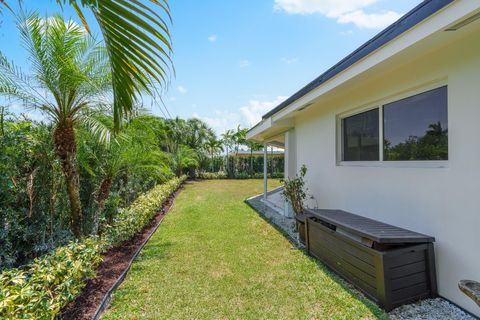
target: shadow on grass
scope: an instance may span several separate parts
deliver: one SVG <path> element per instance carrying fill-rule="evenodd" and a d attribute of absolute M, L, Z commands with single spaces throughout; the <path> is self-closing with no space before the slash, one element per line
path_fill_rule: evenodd
<path fill-rule="evenodd" d="M 145 270 L 147 265 L 146 263 L 152 260 L 160 260 L 169 259 L 171 256 L 171 254 L 174 250 L 174 245 L 171 241 L 161 242 L 157 244 L 152 242 L 148 246 L 144 248 L 139 255 L 135 260 L 135 267 L 136 271 Z"/>
<path fill-rule="evenodd" d="M 283 229 L 275 223 L 274 223 L 272 219 L 266 216 L 245 198 L 244 202 L 257 213 L 259 217 L 260 217 L 269 224 L 281 234 L 298 250 L 311 261 L 312 261 L 333 280 L 338 284 L 352 297 L 367 307 L 377 319 L 389 319 L 388 314 L 372 301 L 369 299 L 351 284 L 346 280 L 342 278 L 329 267 L 324 264 L 319 260 L 309 255 L 305 248 L 300 245 L 297 240 L 293 238 Z"/>

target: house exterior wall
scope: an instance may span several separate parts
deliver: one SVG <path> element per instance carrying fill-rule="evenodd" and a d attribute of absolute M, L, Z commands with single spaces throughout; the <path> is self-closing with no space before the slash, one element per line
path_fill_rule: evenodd
<path fill-rule="evenodd" d="M 284 176 L 289 179 L 294 178 L 296 174 L 296 149 L 295 130 L 291 129 L 285 133 L 285 147 L 284 151 L 285 157 L 285 167 Z"/>
<path fill-rule="evenodd" d="M 309 108 L 295 118 L 295 134 L 288 145 L 295 146 L 296 170 L 303 164 L 308 166 L 307 185 L 315 199 L 310 205 L 325 208 L 338 208 L 436 237 L 435 245 L 439 294 L 480 317 L 480 308 L 458 290 L 458 281 L 462 279 L 480 280 L 480 52 L 480 34 L 476 32 L 443 47 L 412 58 L 409 62 L 386 70 L 381 74 L 360 82 L 352 83 L 333 98 Z M 376 106 L 376 101 L 428 87 L 437 82 L 448 84 L 449 159 L 444 166 L 425 166 L 408 163 L 397 164 L 375 163 L 363 166 L 338 163 L 338 152 L 337 121 L 339 114 L 367 106 Z M 289 155 L 294 149 L 286 151 Z"/>

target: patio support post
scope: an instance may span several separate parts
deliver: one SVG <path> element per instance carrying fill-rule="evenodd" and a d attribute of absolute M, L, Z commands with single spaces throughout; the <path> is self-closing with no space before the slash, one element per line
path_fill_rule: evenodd
<path fill-rule="evenodd" d="M 268 175 L 267 166 L 267 157 L 268 149 L 266 142 L 264 145 L 264 200 L 268 199 L 267 198 L 267 173 Z"/>

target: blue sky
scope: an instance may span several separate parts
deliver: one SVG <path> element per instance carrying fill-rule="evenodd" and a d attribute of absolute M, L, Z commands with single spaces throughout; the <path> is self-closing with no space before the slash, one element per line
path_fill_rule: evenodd
<path fill-rule="evenodd" d="M 174 44 L 174 64 L 177 72 L 164 98 L 166 106 L 171 114 L 186 118 L 194 116 L 205 120 L 219 133 L 238 124 L 247 127 L 258 121 L 260 116 L 302 87 L 399 17 L 422 1 L 418 0 L 246 0 L 239 1 L 197 0 L 170 0 L 173 19 L 172 33 Z M 4 10 L 0 30 L 0 50 L 19 65 L 28 68 L 25 51 L 20 44 L 13 17 Z M 24 0 L 24 8 L 38 10 L 42 14 L 48 15 L 60 11 L 51 0 Z M 76 17 L 71 8 L 65 7 L 63 13 L 64 17 Z M 154 106 L 151 112 L 161 115 L 159 108 Z M 98 33 L 98 29 L 94 26 L 92 31 Z M 89 17 L 92 25 L 95 21 Z"/>

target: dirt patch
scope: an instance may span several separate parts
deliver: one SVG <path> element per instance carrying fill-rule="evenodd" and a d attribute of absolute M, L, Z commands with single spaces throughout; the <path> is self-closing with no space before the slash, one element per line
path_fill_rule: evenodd
<path fill-rule="evenodd" d="M 137 251 L 141 246 L 155 230 L 169 211 L 173 204 L 175 198 L 183 187 L 180 187 L 165 203 L 162 208 L 143 230 L 143 231 L 132 238 L 118 246 L 111 249 L 104 254 L 103 261 L 96 270 L 96 277 L 88 280 L 86 286 L 78 297 L 65 307 L 60 317 L 62 319 L 73 319 L 77 320 L 92 319 L 96 311 L 104 297 L 117 280 L 128 267 L 131 260 Z"/>

